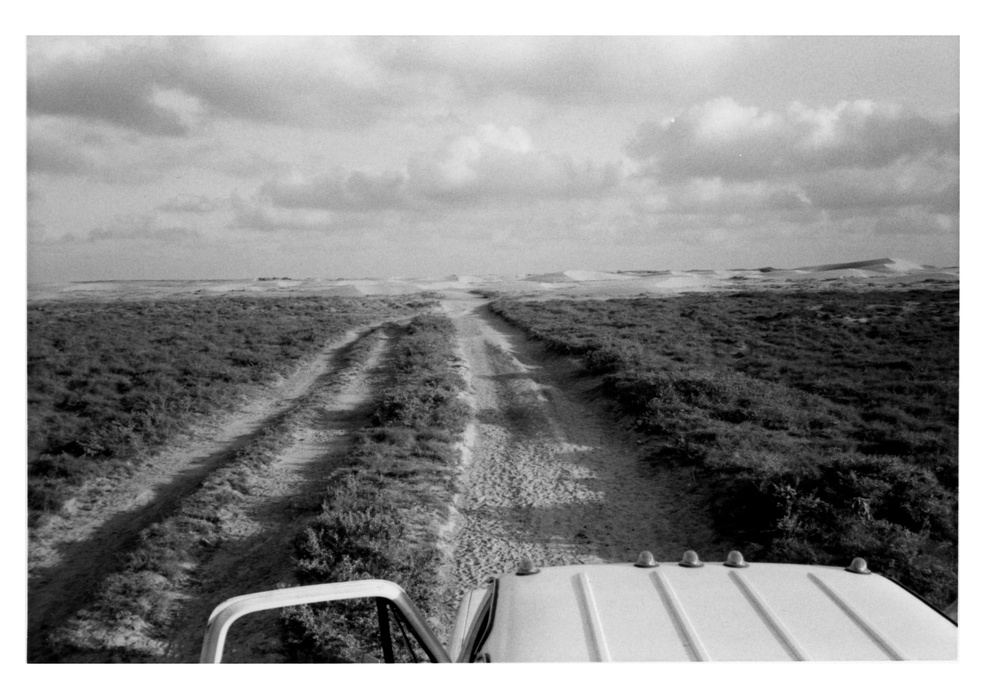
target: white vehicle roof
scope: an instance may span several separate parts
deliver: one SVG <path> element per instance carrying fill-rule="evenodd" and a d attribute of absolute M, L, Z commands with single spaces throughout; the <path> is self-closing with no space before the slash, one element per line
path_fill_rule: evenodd
<path fill-rule="evenodd" d="M 700 567 L 685 567 L 675 562 L 643 568 L 632 564 L 584 565 L 544 568 L 533 574 L 507 574 L 496 581 L 490 633 L 477 656 L 495 662 L 571 661 L 794 660 L 885 660 L 892 659 L 951 660 L 957 659 L 957 625 L 901 586 L 876 574 L 863 574 L 836 567 L 758 563 L 741 568 L 706 562 Z"/>

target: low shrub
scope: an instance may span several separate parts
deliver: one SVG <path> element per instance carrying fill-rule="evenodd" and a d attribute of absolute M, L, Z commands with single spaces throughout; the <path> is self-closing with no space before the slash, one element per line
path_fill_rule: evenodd
<path fill-rule="evenodd" d="M 28 414 L 29 514 L 32 525 L 45 513 L 58 509 L 75 487 L 94 475 L 115 473 L 209 413 L 234 406 L 245 389 L 291 371 L 296 362 L 313 353 L 334 336 L 356 326 L 413 312 L 414 299 L 264 298 L 230 297 L 209 299 L 102 303 L 94 302 L 31 303 L 28 308 Z"/>
<path fill-rule="evenodd" d="M 602 378 L 602 387 L 631 425 L 648 437 L 650 459 L 664 467 L 689 468 L 707 488 L 719 533 L 761 559 L 847 564 L 854 556 L 866 555 L 872 568 L 896 577 L 942 607 L 956 595 L 958 383 L 957 291 L 937 290 L 747 292 L 595 301 L 494 301 L 489 308 L 554 351 L 583 357 L 582 368 Z"/>
<path fill-rule="evenodd" d="M 330 475 L 322 510 L 296 541 L 295 554 L 297 578 L 302 585 L 365 579 L 388 579 L 400 584 L 419 607 L 433 614 L 442 607 L 437 576 L 441 554 L 437 547 L 437 531 L 455 491 L 455 477 L 459 456 L 455 447 L 471 414 L 461 395 L 466 386 L 456 366 L 454 325 L 445 316 L 423 315 L 415 318 L 392 342 L 384 376 L 376 395 L 370 425 L 359 431 L 341 469 Z M 283 637 L 287 652 L 298 662 L 342 662 L 380 656 L 377 620 L 370 603 L 360 601 L 291 608 L 283 612 Z"/>

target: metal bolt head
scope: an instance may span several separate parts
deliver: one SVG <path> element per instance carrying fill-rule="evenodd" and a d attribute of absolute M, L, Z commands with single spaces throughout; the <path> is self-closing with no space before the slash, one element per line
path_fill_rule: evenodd
<path fill-rule="evenodd" d="M 693 550 L 689 550 L 684 552 L 682 559 L 679 565 L 683 567 L 693 568 L 700 567 L 704 565 L 700 560 L 697 553 Z"/>
<path fill-rule="evenodd" d="M 741 552 L 733 550 L 729 553 L 727 559 L 724 563 L 725 566 L 735 568 L 745 568 L 750 566 L 745 560 Z"/>
<path fill-rule="evenodd" d="M 659 565 L 655 560 L 653 554 L 649 551 L 642 551 L 639 555 L 637 561 L 633 566 L 643 568 L 651 568 L 656 567 Z"/>

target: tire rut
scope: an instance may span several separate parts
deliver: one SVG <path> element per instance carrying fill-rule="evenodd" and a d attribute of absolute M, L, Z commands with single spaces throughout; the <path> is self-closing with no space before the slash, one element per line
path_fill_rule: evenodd
<path fill-rule="evenodd" d="M 658 559 L 679 559 L 685 549 L 694 548 L 707 558 L 724 557 L 725 546 L 715 539 L 708 515 L 701 509 L 689 476 L 647 463 L 636 440 L 610 417 L 606 406 L 594 396 L 597 380 L 584 376 L 572 360 L 548 354 L 519 331 L 488 312 L 482 299 L 454 294 L 443 305 L 459 329 L 461 351 L 468 365 L 471 400 L 475 415 L 458 506 L 449 599 L 453 609 L 465 590 L 483 586 L 491 577 L 511 571 L 521 557 L 528 556 L 539 565 L 632 561 L 641 550 L 650 549 Z"/>
<path fill-rule="evenodd" d="M 232 459 L 233 455 L 276 419 L 294 408 L 331 366 L 337 366 L 341 352 L 359 337 L 353 330 L 330 342 L 322 351 L 286 378 L 267 388 L 255 389 L 240 409 L 195 428 L 147 460 L 130 475 L 97 479 L 83 487 L 66 508 L 30 533 L 29 548 L 28 661 L 37 662 L 50 661 L 47 636 L 90 602 L 101 581 L 118 569 L 125 555 L 136 546 L 140 531 L 170 515 L 185 496 L 196 490 L 208 475 Z"/>
<path fill-rule="evenodd" d="M 386 333 L 379 329 L 376 342 L 360 367 L 345 374 L 334 370 L 318 380 L 310 396 L 310 406 L 294 429 L 294 443 L 267 467 L 255 474 L 250 499 L 228 532 L 227 540 L 193 575 L 194 582 L 174 626 L 173 640 L 162 661 L 166 662 L 198 662 L 204 626 L 213 607 L 231 597 L 295 584 L 292 543 L 318 511 L 324 493 L 323 482 L 349 447 L 355 432 L 368 418 L 373 373 L 381 363 L 386 349 Z M 278 625 L 278 611 L 250 616 L 234 624 L 227 647 L 226 662 L 285 662 Z"/>

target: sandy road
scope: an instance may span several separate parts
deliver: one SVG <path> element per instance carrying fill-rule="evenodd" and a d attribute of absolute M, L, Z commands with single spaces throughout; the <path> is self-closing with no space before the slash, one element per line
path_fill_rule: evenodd
<path fill-rule="evenodd" d="M 622 561 L 633 560 L 641 550 L 649 549 L 660 559 L 679 559 L 685 549 L 694 548 L 707 559 L 724 557 L 723 545 L 714 541 L 709 519 L 692 497 L 689 477 L 643 462 L 634 439 L 616 425 L 594 394 L 595 381 L 582 376 L 572 360 L 549 356 L 517 330 L 487 311 L 483 299 L 461 292 L 449 292 L 443 308 L 458 326 L 461 352 L 466 362 L 475 422 L 470 430 L 455 532 L 449 601 L 455 605 L 462 592 L 514 567 L 520 557 L 528 555 L 539 565 Z"/>
<path fill-rule="evenodd" d="M 197 579 L 177 615 L 172 640 L 163 660 L 167 662 L 196 662 L 199 658 L 205 621 L 216 605 L 228 598 L 297 583 L 291 563 L 293 541 L 316 515 L 325 492 L 325 480 L 345 456 L 355 433 L 368 419 L 367 406 L 372 394 L 373 375 L 383 360 L 387 340 L 384 330 L 377 331 L 377 341 L 361 365 L 347 372 L 335 365 L 311 385 L 308 410 L 295 429 L 294 442 L 254 476 L 250 494 L 238 520 L 228 527 L 226 541 L 197 572 Z M 225 662 L 286 662 L 277 621 L 277 611 L 250 616 L 234 624 Z"/>
<path fill-rule="evenodd" d="M 223 466 L 273 418 L 306 400 L 317 402 L 315 424 L 300 427 L 297 443 L 260 482 L 259 512 L 233 525 L 246 524 L 247 532 L 230 532 L 246 557 L 249 541 L 263 540 L 258 534 L 276 521 L 284 523 L 283 532 L 298 531 L 294 493 L 315 494 L 317 488 L 306 483 L 322 476 L 321 451 L 330 459 L 350 429 L 338 423 L 350 419 L 367 394 L 368 376 L 381 357 L 381 344 L 360 371 L 343 376 L 340 355 L 360 335 L 351 331 L 330 342 L 318 355 L 276 384 L 256 389 L 240 409 L 197 427 L 170 447 L 151 457 L 136 473 L 125 477 L 98 479 L 85 486 L 71 505 L 32 532 L 29 549 L 28 657 L 44 661 L 47 635 L 90 602 L 98 584 L 121 565 L 122 558 L 137 544 L 139 531 L 165 517 L 214 470 Z M 224 580 L 227 565 L 231 580 L 245 586 L 262 573 L 254 568 L 267 567 L 274 556 L 266 552 L 278 549 L 279 567 L 287 570 L 288 548 L 269 543 L 235 565 L 227 552 L 221 552 L 216 568 L 201 574 L 203 592 L 211 601 L 189 600 L 181 614 L 204 617 L 193 623 L 195 641 L 184 636 L 167 654 L 175 661 L 196 659 L 204 618 L 225 591 L 212 590 L 213 581 Z M 301 511 L 311 514 L 314 507 L 305 505 Z"/>

